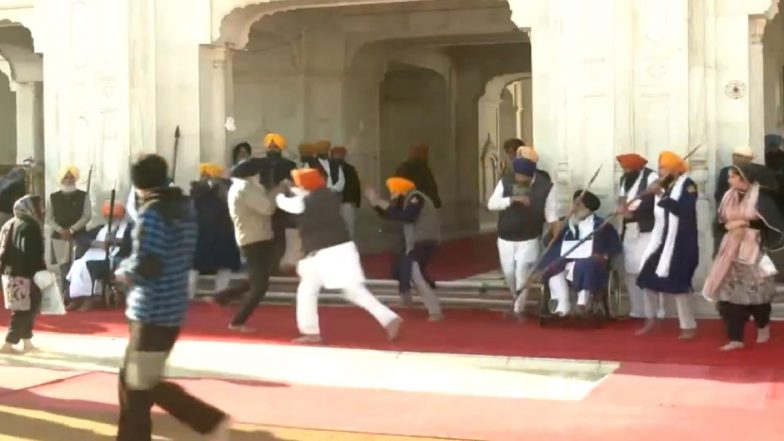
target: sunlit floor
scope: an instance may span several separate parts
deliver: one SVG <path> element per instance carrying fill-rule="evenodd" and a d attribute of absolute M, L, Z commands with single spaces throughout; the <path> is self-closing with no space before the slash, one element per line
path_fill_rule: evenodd
<path fill-rule="evenodd" d="M 69 440 L 92 441 L 114 439 L 116 434 L 115 415 L 90 414 L 70 412 L 66 414 L 62 412 L 54 413 L 45 411 L 5 406 L 0 405 L 0 441 L 58 441 Z M 419 438 L 311 430 L 265 426 L 237 425 L 233 431 L 231 440 L 244 441 L 302 440 L 315 441 L 339 440 L 352 441 L 385 441 L 428 440 L 428 438 Z M 155 416 L 155 431 L 156 435 L 153 439 L 163 441 L 168 440 L 177 441 L 198 440 L 203 439 L 168 416 Z"/>

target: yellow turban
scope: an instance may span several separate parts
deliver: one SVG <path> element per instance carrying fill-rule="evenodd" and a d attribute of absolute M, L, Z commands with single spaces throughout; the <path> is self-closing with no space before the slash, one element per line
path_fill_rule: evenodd
<path fill-rule="evenodd" d="M 394 196 L 406 194 L 416 188 L 415 183 L 407 179 L 399 177 L 392 177 L 386 180 L 387 187 L 392 195 Z"/>
<path fill-rule="evenodd" d="M 80 171 L 76 166 L 72 165 L 62 166 L 58 175 L 58 182 L 62 182 L 65 178 L 67 174 L 71 174 L 76 182 L 80 177 Z"/>
<path fill-rule="evenodd" d="M 681 173 L 685 173 L 688 169 L 688 165 L 682 158 L 682 157 L 675 153 L 670 151 L 665 151 L 660 154 L 659 159 L 659 166 L 665 169 Z"/>
<path fill-rule="evenodd" d="M 223 167 L 217 164 L 211 163 L 202 163 L 199 167 L 199 171 L 200 175 L 207 176 L 211 178 L 218 178 L 223 176 L 225 171 Z"/>
<path fill-rule="evenodd" d="M 328 154 L 331 148 L 331 142 L 328 140 L 320 140 L 315 143 L 315 152 L 318 154 Z"/>
<path fill-rule="evenodd" d="M 519 157 L 524 158 L 536 163 L 539 161 L 539 155 L 533 147 L 529 146 L 522 146 L 517 149 L 516 156 Z"/>
<path fill-rule="evenodd" d="M 264 147 L 269 149 L 274 144 L 280 150 L 286 149 L 287 141 L 285 137 L 280 134 L 276 133 L 270 133 L 265 136 L 263 141 Z"/>

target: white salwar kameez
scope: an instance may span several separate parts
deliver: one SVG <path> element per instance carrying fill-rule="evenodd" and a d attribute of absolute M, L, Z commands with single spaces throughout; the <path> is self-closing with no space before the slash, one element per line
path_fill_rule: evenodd
<path fill-rule="evenodd" d="M 593 253 L 593 239 L 586 239 L 593 233 L 595 226 L 595 219 L 593 213 L 582 220 L 578 220 L 574 217 L 570 218 L 567 227 L 571 229 L 573 233 L 577 230 L 579 231 L 579 240 L 565 240 L 561 244 L 560 254 L 562 258 L 569 259 L 583 259 L 591 257 Z M 573 281 L 575 262 L 571 261 L 566 264 L 564 271 L 550 277 L 548 284 L 550 290 L 551 298 L 557 302 L 555 313 L 562 316 L 570 314 L 571 308 L 570 289 L 568 283 Z M 586 306 L 590 293 L 588 290 L 580 290 L 577 294 L 577 306 Z M 578 245 L 580 240 L 586 240 L 575 249 L 572 249 Z"/>
<path fill-rule="evenodd" d="M 106 250 L 102 247 L 91 247 L 82 257 L 74 261 L 67 276 L 69 283 L 69 297 L 73 299 L 78 298 L 91 297 L 93 293 L 94 282 L 88 270 L 87 263 L 91 261 L 103 261 L 106 257 Z M 129 225 L 124 221 L 116 225 L 115 234 L 118 243 L 123 240 L 126 230 Z M 95 240 L 98 242 L 105 242 L 108 231 L 108 226 L 104 226 L 97 235 Z M 119 246 L 111 246 L 110 251 L 110 256 L 119 249 Z"/>
<path fill-rule="evenodd" d="M 341 244 L 316 251 L 298 262 L 297 270 L 300 280 L 296 296 L 296 318 L 299 331 L 302 335 L 320 335 L 318 311 L 318 298 L 322 288 L 341 290 L 346 299 L 370 313 L 385 328 L 400 317 L 377 300 L 365 285 L 365 277 L 361 264 L 359 253 L 353 241 Z M 302 214 L 305 208 L 303 199 L 308 193 L 298 188 L 294 188 L 292 198 L 282 194 L 277 195 L 276 202 L 279 208 L 293 214 Z"/>
<path fill-rule="evenodd" d="M 510 241 L 499 238 L 497 244 L 502 272 L 509 290 L 514 300 L 514 312 L 519 314 L 523 312 L 527 296 L 527 290 L 523 287 L 534 269 L 535 264 L 540 252 L 540 237 L 525 241 Z M 512 197 L 504 197 L 503 181 L 499 181 L 494 190 L 488 202 L 488 209 L 492 211 L 503 211 L 512 205 Z M 545 218 L 547 223 L 553 223 L 558 221 L 557 204 L 557 194 L 553 185 L 546 199 L 545 206 Z"/>
<path fill-rule="evenodd" d="M 646 302 L 645 295 L 642 288 L 637 285 L 637 279 L 643 263 L 642 259 L 650 241 L 651 232 L 640 232 L 638 223 L 626 224 L 623 238 L 624 260 L 624 277 L 630 304 L 630 316 L 634 318 L 645 318 Z M 642 172 L 627 193 L 622 184 L 618 195 L 625 200 L 627 204 L 636 198 L 640 190 L 643 190 L 655 182 L 660 177 L 655 172 L 651 172 L 648 176 L 646 183 L 642 183 L 643 173 Z M 658 294 L 658 300 L 651 300 L 657 316 L 663 319 L 666 315 L 665 298 L 663 294 Z M 629 207 L 629 211 L 636 211 L 641 203 L 637 201 Z"/>

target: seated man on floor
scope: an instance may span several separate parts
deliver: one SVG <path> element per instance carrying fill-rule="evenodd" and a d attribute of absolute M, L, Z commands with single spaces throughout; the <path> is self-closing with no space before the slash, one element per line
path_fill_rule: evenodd
<path fill-rule="evenodd" d="M 102 289 L 101 284 L 94 283 L 110 276 L 111 272 L 109 266 L 116 267 L 119 262 L 130 255 L 132 248 L 132 238 L 133 224 L 126 219 L 126 211 L 123 205 L 116 203 L 113 213 L 113 220 L 111 226 L 112 234 L 109 233 L 110 202 L 106 201 L 101 211 L 107 224 L 93 229 L 87 233 L 92 240 L 86 253 L 73 263 L 67 277 L 69 284 L 69 294 L 70 302 L 67 309 L 84 311 L 92 309 L 102 302 L 100 296 Z M 106 262 L 107 252 L 107 246 L 109 251 L 110 262 Z"/>
<path fill-rule="evenodd" d="M 542 275 L 542 279 L 550 288 L 551 300 L 557 302 L 556 314 L 563 316 L 569 315 L 571 309 L 570 292 L 570 284 L 577 293 L 577 311 L 584 312 L 591 295 L 599 292 L 607 286 L 609 275 L 609 262 L 622 251 L 622 245 L 618 233 L 612 225 L 608 224 L 597 230 L 605 220 L 594 213 L 601 207 L 599 198 L 587 190 L 580 201 L 581 190 L 573 195 L 574 206 L 573 213 L 553 245 L 546 253 L 537 269 Z"/>

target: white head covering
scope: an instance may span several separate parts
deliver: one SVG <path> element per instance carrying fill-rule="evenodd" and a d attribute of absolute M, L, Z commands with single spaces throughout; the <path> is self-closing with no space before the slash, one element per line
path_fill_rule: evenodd
<path fill-rule="evenodd" d="M 733 150 L 732 154 L 734 155 L 746 157 L 752 159 L 755 157 L 754 153 L 750 147 L 746 146 L 738 146 Z"/>

